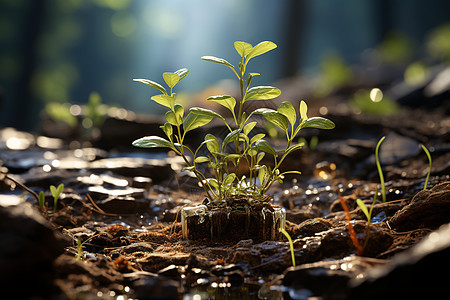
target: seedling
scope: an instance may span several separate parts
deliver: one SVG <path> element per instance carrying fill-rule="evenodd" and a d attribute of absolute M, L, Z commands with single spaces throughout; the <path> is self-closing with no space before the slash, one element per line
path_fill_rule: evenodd
<path fill-rule="evenodd" d="M 38 202 L 39 202 L 40 209 L 43 211 L 45 210 L 44 203 L 45 205 L 45 195 L 43 191 L 42 190 L 39 194 Z"/>
<path fill-rule="evenodd" d="M 362 255 L 364 251 L 364 249 L 360 244 L 358 240 L 355 232 L 352 225 L 351 221 L 351 217 L 350 212 L 347 206 L 343 197 L 340 197 L 340 203 L 345 212 L 348 223 L 348 230 L 352 241 L 357 250 L 357 255 Z"/>
<path fill-rule="evenodd" d="M 372 217 L 372 211 L 377 199 L 377 190 L 375 190 L 374 197 L 369 211 L 366 206 L 362 200 L 358 198 L 356 201 L 358 206 L 359 206 L 365 215 L 367 219 L 366 235 L 365 240 L 363 247 L 363 251 L 366 247 L 367 243 L 369 239 L 370 233 L 370 229 Z"/>
<path fill-rule="evenodd" d="M 423 190 L 424 190 L 428 187 L 427 186 L 431 172 L 432 166 L 432 159 L 430 153 L 426 147 L 422 144 L 421 145 L 422 148 L 426 154 L 428 158 L 429 164 L 429 170 L 427 174 L 426 180 L 425 181 Z"/>
<path fill-rule="evenodd" d="M 64 184 L 60 184 L 57 188 L 53 185 L 50 186 L 50 191 L 54 199 L 54 212 L 58 211 L 57 210 L 57 204 L 59 197 L 62 192 L 64 188 Z"/>
<path fill-rule="evenodd" d="M 293 242 L 289 234 L 284 228 L 280 228 L 279 231 L 285 235 L 285 236 L 288 240 L 290 248 L 292 262 L 292 266 L 294 267 L 296 266 L 295 259 L 294 251 Z"/>
<path fill-rule="evenodd" d="M 261 74 L 257 73 L 247 73 L 248 62 L 252 59 L 276 48 L 276 44 L 268 41 L 262 42 L 255 46 L 245 42 L 237 41 L 234 46 L 240 58 L 237 68 L 226 60 L 212 56 L 202 56 L 203 60 L 222 65 L 230 69 L 237 78 L 240 86 L 240 100 L 228 95 L 219 95 L 211 96 L 206 100 L 218 103 L 230 111 L 232 116 L 231 122 L 212 110 L 199 107 L 192 107 L 186 115 L 183 105 L 179 104 L 173 90 L 177 83 L 186 77 L 189 73 L 188 69 L 184 68 L 172 73 L 168 72 L 163 74 L 163 78 L 168 88 L 156 82 L 146 79 L 133 79 L 158 90 L 161 94 L 151 97 L 153 101 L 169 109 L 165 115 L 167 122 L 161 127 L 167 138 L 156 136 L 149 136 L 141 138 L 133 142 L 134 147 L 151 148 L 161 147 L 170 149 L 183 158 L 186 164 L 185 170 L 192 171 L 199 181 L 211 203 L 218 206 L 238 200 L 266 203 L 271 199 L 264 195 L 276 181 L 282 182 L 285 175 L 291 173 L 300 175 L 300 171 L 292 171 L 280 172 L 279 167 L 289 154 L 303 146 L 303 144 L 293 144 L 294 139 L 301 129 L 308 127 L 324 129 L 331 129 L 335 126 L 333 122 L 321 117 L 307 118 L 307 105 L 304 101 L 300 101 L 299 114 L 290 102 L 283 102 L 279 104 L 276 110 L 267 108 L 259 108 L 247 114 L 243 109 L 244 103 L 260 100 L 270 100 L 279 96 L 281 92 L 278 88 L 270 86 L 261 86 L 251 87 L 252 78 Z M 223 122 L 228 132 L 224 137 L 218 137 L 210 133 L 206 134 L 203 142 L 195 149 L 191 149 L 185 142 L 186 133 L 209 123 L 215 117 Z M 285 149 L 277 152 L 268 141 L 264 139 L 265 133 L 253 134 L 252 131 L 258 122 L 250 120 L 257 115 L 261 115 L 269 122 L 282 131 L 287 141 Z M 248 166 L 248 178 L 244 175 L 239 178 L 236 172 L 240 164 L 245 161 Z M 208 163 L 213 175 L 211 179 L 204 174 L 198 170 L 198 165 Z M 268 153 L 273 159 L 272 166 L 262 164 L 262 160 Z M 205 145 L 209 154 L 199 156 L 200 150 Z M 193 156 L 192 161 L 187 155 Z"/>
<path fill-rule="evenodd" d="M 379 141 L 376 146 L 375 152 L 376 164 L 380 179 L 381 191 L 382 199 L 383 203 L 386 202 L 386 189 L 385 185 L 384 178 L 381 166 L 379 159 L 379 150 L 381 143 L 385 140 L 385 136 L 383 136 Z"/>

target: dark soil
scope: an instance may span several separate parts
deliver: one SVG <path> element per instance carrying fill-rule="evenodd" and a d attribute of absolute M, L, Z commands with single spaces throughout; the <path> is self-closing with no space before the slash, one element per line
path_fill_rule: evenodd
<path fill-rule="evenodd" d="M 47 220 L 45 224 L 66 243 L 49 258 L 43 262 L 46 268 L 29 263 L 35 277 L 45 270 L 45 278 L 39 289 L 13 292 L 17 296 L 62 299 L 267 299 L 290 299 L 296 295 L 296 278 L 312 279 L 311 268 L 335 269 L 334 264 L 339 262 L 340 271 L 355 277 L 376 266 L 387 264 L 396 254 L 404 252 L 440 226 L 450 222 L 450 154 L 450 118 L 438 112 L 416 110 L 394 117 L 368 117 L 333 111 L 327 117 L 336 122 L 336 129 L 332 132 L 305 131 L 306 140 L 318 134 L 320 143 L 315 150 L 305 149 L 295 152 L 285 164 L 286 169 L 300 169 L 304 176 L 288 178 L 272 189 L 273 203 L 286 209 L 286 229 L 293 240 L 296 265 L 302 267 L 293 273 L 289 244 L 283 235 L 266 241 L 268 231 L 252 232 L 263 220 L 261 214 L 251 212 L 250 222 L 245 211 L 230 219 L 221 212 L 213 222 L 222 224 L 222 231 L 213 233 L 193 227 L 190 240 L 183 239 L 179 212 L 182 207 L 202 203 L 204 197 L 192 177 L 175 175 L 182 165 L 178 159 L 164 154 L 129 151 L 109 152 L 95 148 L 72 149 L 68 146 L 53 148 L 31 146 L 21 150 L 3 148 L 0 157 L 5 173 L 38 193 L 45 190 L 46 208 L 42 213 L 33 197 L 25 193 L 25 199 Z M 386 180 L 387 202 L 382 204 L 380 194 L 373 210 L 372 224 L 369 228 L 365 215 L 355 202 L 358 197 L 370 207 L 375 191 L 381 191 L 373 155 L 376 143 L 383 134 L 387 136 L 381 150 L 381 160 Z M 345 299 L 348 291 L 339 289 L 348 282 L 335 274 L 322 278 L 323 286 L 309 288 L 310 295 L 327 296 L 338 290 L 334 299 Z M 3 178 L 0 184 L 2 202 L 17 201 L 24 191 L 10 180 Z M 363 257 L 355 256 L 357 250 L 349 233 L 347 219 L 339 200 L 341 196 L 346 201 L 359 244 L 364 245 Z M 417 145 L 423 142 L 431 151 L 433 166 L 428 190 L 422 191 L 428 169 L 428 159 Z M 55 213 L 49 186 L 64 183 L 65 187 Z M 234 236 L 235 229 L 246 225 L 248 236 Z M 56 246 L 41 240 L 51 253 Z M 360 269 L 343 268 L 350 261 Z M 6 278 L 6 284 L 22 285 Z M 29 137 L 32 145 L 38 137 Z M 21 272 L 27 272 L 27 266 L 22 265 Z M 198 220 L 192 219 L 194 227 Z"/>

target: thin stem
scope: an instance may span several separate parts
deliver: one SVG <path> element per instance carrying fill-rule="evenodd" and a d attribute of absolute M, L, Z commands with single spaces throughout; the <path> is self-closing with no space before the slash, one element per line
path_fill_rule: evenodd
<path fill-rule="evenodd" d="M 382 142 L 384 141 L 385 137 L 384 135 L 379 141 L 377 144 L 375 151 L 376 164 L 378 171 L 380 179 L 382 199 L 383 202 L 386 202 L 386 190 L 383 173 L 381 167 L 379 159 L 379 149 Z"/>

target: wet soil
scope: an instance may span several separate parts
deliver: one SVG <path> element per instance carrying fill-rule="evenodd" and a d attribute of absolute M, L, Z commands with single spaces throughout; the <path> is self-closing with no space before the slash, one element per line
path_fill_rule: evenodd
<path fill-rule="evenodd" d="M 11 129 L 3 129 L 0 159 L 3 169 L 13 180 L 3 179 L 0 183 L 2 206 L 9 207 L 30 203 L 46 220 L 46 225 L 66 240 L 63 253 L 57 254 L 45 273 L 47 280 L 41 284 L 52 288 L 23 292 L 24 296 L 61 299 L 308 299 L 307 295 L 335 299 L 346 299 L 345 278 L 356 278 L 375 266 L 388 264 L 392 257 L 410 248 L 439 226 L 450 222 L 450 154 L 450 118 L 438 112 L 415 110 L 393 117 L 371 117 L 331 111 L 327 117 L 337 123 L 334 132 L 304 131 L 307 141 L 317 135 L 320 141 L 316 149 L 305 149 L 295 152 L 285 164 L 289 169 L 296 168 L 302 171 L 303 176 L 291 177 L 272 188 L 273 203 L 286 208 L 286 229 L 293 240 L 295 264 L 302 267 L 293 270 L 289 242 L 281 234 L 274 240 L 265 240 L 261 237 L 211 240 L 208 232 L 205 239 L 187 240 L 182 238 L 180 208 L 203 202 L 204 197 L 194 178 L 186 174 L 177 174 L 182 167 L 180 159 L 163 153 L 138 152 L 131 149 L 124 151 L 106 151 L 96 147 L 71 148 L 66 141 L 54 139 L 56 146 L 38 144 L 39 136 L 24 135 L 23 140 L 29 144 L 21 149 L 7 146 L 8 136 L 23 137 L 18 133 L 11 133 Z M 383 203 L 380 194 L 373 208 L 370 227 L 362 210 L 355 204 L 358 197 L 370 208 L 375 192 L 379 193 L 380 187 L 373 154 L 378 138 L 387 135 L 380 154 L 386 181 L 387 202 Z M 318 268 L 326 269 L 328 273 L 321 278 L 322 287 L 312 284 L 307 293 L 298 290 L 298 277 L 305 282 L 315 277 L 310 273 Z M 365 250 L 359 255 L 349 232 L 348 219 L 340 203 L 342 197 L 348 207 L 356 237 Z M 427 158 L 418 145 L 423 142 L 431 151 L 433 166 L 427 191 L 422 191 L 428 169 Z M 41 211 L 35 199 L 13 182 L 22 183 L 37 193 L 45 191 L 45 210 Z M 65 185 L 55 213 L 49 186 Z M 428 122 L 427 126 L 410 115 L 417 115 Z M 51 243 L 43 247 L 52 248 Z M 239 226 L 237 219 L 233 226 Z"/>

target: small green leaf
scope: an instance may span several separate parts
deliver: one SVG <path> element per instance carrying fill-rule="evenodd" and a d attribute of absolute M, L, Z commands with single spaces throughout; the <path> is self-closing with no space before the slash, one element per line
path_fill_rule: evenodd
<path fill-rule="evenodd" d="M 163 94 L 167 95 L 167 92 L 165 88 L 161 85 L 160 84 L 150 80 L 146 79 L 133 79 L 133 81 L 139 82 L 147 85 L 157 89 L 163 93 Z"/>
<path fill-rule="evenodd" d="M 336 126 L 335 125 L 331 120 L 321 117 L 312 117 L 301 123 L 301 128 L 305 128 L 309 127 L 321 129 L 332 129 Z"/>
<path fill-rule="evenodd" d="M 205 156 L 200 156 L 196 158 L 195 158 L 194 162 L 196 163 L 200 163 L 209 162 L 209 158 Z"/>
<path fill-rule="evenodd" d="M 258 151 L 256 147 L 251 147 L 247 152 L 248 155 L 252 157 L 256 156 L 258 153 Z M 263 153 L 265 152 L 260 152 Z"/>
<path fill-rule="evenodd" d="M 223 181 L 223 185 L 228 185 L 232 183 L 236 178 L 237 177 L 235 173 L 231 173 L 227 175 Z"/>
<path fill-rule="evenodd" d="M 243 129 L 243 133 L 246 135 L 248 135 L 255 126 L 258 123 L 256 122 L 251 122 L 247 124 L 246 124 Z"/>
<path fill-rule="evenodd" d="M 241 131 L 241 129 L 237 129 L 233 131 L 227 134 L 227 135 L 224 139 L 222 143 L 222 150 L 223 152 L 226 146 L 226 145 L 236 138 L 236 136 L 238 136 Z"/>
<path fill-rule="evenodd" d="M 189 109 L 192 114 L 207 116 L 208 116 L 212 118 L 215 117 L 225 121 L 224 117 L 223 117 L 219 114 L 211 110 L 199 107 L 193 107 Z"/>
<path fill-rule="evenodd" d="M 174 107 L 174 111 L 175 115 L 178 119 L 178 123 L 181 124 L 183 119 L 184 113 L 184 107 L 180 104 L 175 104 Z"/>
<path fill-rule="evenodd" d="M 176 117 L 174 112 L 170 110 L 165 113 L 165 117 L 168 122 L 169 123 L 175 126 L 178 126 L 176 125 L 180 123 L 177 123 Z"/>
<path fill-rule="evenodd" d="M 259 134 L 257 134 L 250 139 L 250 144 L 252 144 L 257 141 L 265 137 L 265 134 L 261 133 Z"/>
<path fill-rule="evenodd" d="M 217 103 L 227 108 L 234 114 L 234 109 L 236 104 L 236 100 L 232 96 L 226 95 L 218 95 L 216 96 L 212 96 L 207 98 L 207 100 L 216 102 Z"/>
<path fill-rule="evenodd" d="M 263 186 L 267 180 L 269 173 L 266 165 L 263 165 L 260 169 L 259 167 L 258 178 L 260 182 L 261 186 Z"/>
<path fill-rule="evenodd" d="M 269 100 L 278 97 L 281 93 L 281 91 L 277 88 L 269 86 L 258 86 L 250 89 L 249 89 L 244 97 L 244 101 L 253 100 Z"/>
<path fill-rule="evenodd" d="M 365 215 L 367 219 L 368 220 L 372 219 L 371 218 L 368 210 L 366 206 L 362 200 L 358 198 L 356 201 L 358 206 L 359 206 Z"/>
<path fill-rule="evenodd" d="M 248 43 L 240 41 L 236 41 L 234 44 L 234 46 L 236 50 L 239 54 L 242 58 L 243 57 L 247 56 L 249 52 L 253 49 L 252 45 Z"/>
<path fill-rule="evenodd" d="M 206 145 L 211 154 L 212 154 L 215 156 L 218 154 L 216 153 L 220 153 L 220 147 L 219 143 L 217 139 L 214 135 L 208 133 L 208 134 L 205 135 L 205 139 Z"/>
<path fill-rule="evenodd" d="M 173 135 L 173 130 L 172 125 L 168 122 L 167 122 L 163 125 L 159 127 L 165 132 L 165 133 L 168 138 L 171 139 L 172 133 Z"/>
<path fill-rule="evenodd" d="M 167 85 L 171 88 L 172 88 L 180 81 L 180 77 L 179 75 L 175 73 L 174 73 L 167 72 L 163 73 L 163 78 Z"/>
<path fill-rule="evenodd" d="M 265 154 L 264 152 L 259 152 L 261 153 L 258 153 L 256 162 L 258 165 L 263 158 L 264 158 Z"/>
<path fill-rule="evenodd" d="M 304 146 L 304 143 L 298 143 L 300 144 L 296 144 L 291 146 L 287 149 L 285 151 L 284 156 L 286 156 L 292 152 L 301 148 Z"/>
<path fill-rule="evenodd" d="M 307 120 L 307 110 L 308 108 L 306 102 L 302 100 L 300 103 L 300 107 L 299 109 L 300 113 L 300 117 L 302 121 Z"/>
<path fill-rule="evenodd" d="M 212 116 L 189 113 L 183 123 L 183 127 L 185 132 L 192 130 L 205 125 L 209 123 L 213 118 Z"/>
<path fill-rule="evenodd" d="M 208 178 L 206 179 L 210 185 L 214 188 L 218 190 L 219 189 L 219 185 L 217 180 L 213 178 Z"/>
<path fill-rule="evenodd" d="M 213 56 L 205 56 L 201 57 L 201 59 L 206 61 L 215 63 L 219 64 L 224 65 L 233 69 L 234 69 L 234 66 L 230 63 L 224 59 L 215 57 Z"/>
<path fill-rule="evenodd" d="M 163 95 L 154 95 L 156 96 L 152 96 L 151 99 L 159 104 L 167 107 L 171 109 L 175 108 L 174 107 L 175 102 L 175 98 L 173 96 Z"/>
<path fill-rule="evenodd" d="M 278 46 L 274 43 L 269 41 L 263 41 L 252 48 L 250 52 L 248 53 L 246 57 L 247 61 L 250 60 L 250 59 L 263 54 L 276 48 Z"/>
<path fill-rule="evenodd" d="M 249 73 L 248 77 L 247 86 L 251 86 L 250 85 L 252 81 L 252 79 L 254 76 L 258 76 L 261 74 L 257 73 Z"/>
<path fill-rule="evenodd" d="M 265 111 L 263 114 L 263 115 L 266 119 L 266 120 L 287 132 L 288 128 L 288 119 L 282 114 L 277 111 Z"/>
<path fill-rule="evenodd" d="M 292 127 L 295 124 L 297 117 L 295 109 L 291 103 L 286 101 L 284 102 L 283 102 L 277 107 L 277 111 L 285 116 L 288 120 Z"/>
<path fill-rule="evenodd" d="M 275 150 L 274 149 L 270 144 L 270 143 L 265 140 L 262 139 L 255 142 L 255 146 L 261 151 L 263 151 L 267 153 L 271 154 L 275 156 L 277 155 Z"/>
<path fill-rule="evenodd" d="M 143 148 L 169 148 L 174 149 L 174 148 L 171 142 L 165 139 L 158 136 L 148 136 L 135 140 L 132 144 L 133 146 Z"/>
<path fill-rule="evenodd" d="M 180 81 L 186 77 L 188 75 L 189 71 L 187 68 L 184 68 L 180 69 L 173 73 L 175 73 L 179 76 L 180 80 L 179 78 Z"/>

